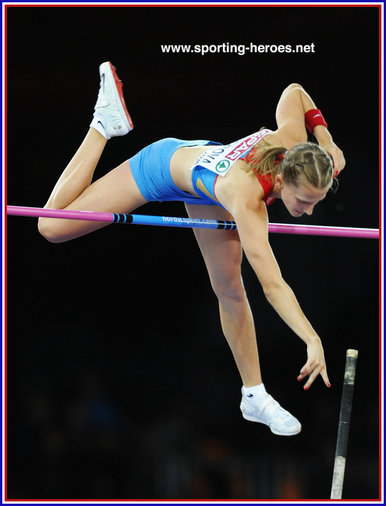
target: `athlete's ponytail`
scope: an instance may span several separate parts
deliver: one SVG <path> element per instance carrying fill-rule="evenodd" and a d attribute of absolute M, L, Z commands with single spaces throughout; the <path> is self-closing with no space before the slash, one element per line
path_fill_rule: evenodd
<path fill-rule="evenodd" d="M 247 165 L 244 170 L 260 174 L 264 176 L 270 175 L 273 179 L 279 171 L 279 165 L 283 159 L 287 150 L 283 146 L 275 145 L 271 145 L 263 141 L 257 150 L 253 148 L 244 159 Z"/>

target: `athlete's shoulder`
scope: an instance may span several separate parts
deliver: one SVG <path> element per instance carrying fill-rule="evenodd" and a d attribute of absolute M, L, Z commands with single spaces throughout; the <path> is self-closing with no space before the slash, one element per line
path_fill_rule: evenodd
<path fill-rule="evenodd" d="M 264 195 L 263 189 L 254 173 L 245 170 L 245 162 L 237 160 L 225 178 L 217 178 L 216 185 L 216 194 L 217 198 L 224 207 L 229 210 L 234 208 L 234 206 L 244 205 L 249 208 L 258 208 L 263 203 Z"/>

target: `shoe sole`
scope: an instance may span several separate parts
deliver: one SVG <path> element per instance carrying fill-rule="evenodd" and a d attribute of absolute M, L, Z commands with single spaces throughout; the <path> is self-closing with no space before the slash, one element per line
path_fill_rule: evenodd
<path fill-rule="evenodd" d="M 110 62 L 106 62 L 100 65 L 100 75 L 102 76 L 103 73 L 113 79 L 114 83 L 113 89 L 116 95 L 116 101 L 119 107 L 120 105 L 120 114 L 125 117 L 128 123 L 127 126 L 130 132 L 134 127 L 133 122 L 129 113 L 126 106 L 123 94 L 123 85 L 117 74 L 115 67 Z"/>
<path fill-rule="evenodd" d="M 299 434 L 301 431 L 301 427 L 295 431 L 290 433 L 286 432 L 287 433 L 280 432 L 273 429 L 265 423 L 255 417 L 250 416 L 242 413 L 243 418 L 247 420 L 248 421 L 256 422 L 257 423 L 261 423 L 268 426 L 273 434 L 281 436 L 293 436 Z"/>

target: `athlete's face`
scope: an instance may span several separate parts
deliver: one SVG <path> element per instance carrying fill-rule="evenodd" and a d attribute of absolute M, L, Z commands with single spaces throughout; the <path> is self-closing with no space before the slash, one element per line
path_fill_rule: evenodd
<path fill-rule="evenodd" d="M 290 184 L 286 184 L 283 182 L 281 190 L 281 199 L 292 217 L 299 217 L 305 214 L 311 216 L 313 212 L 315 205 L 325 198 L 328 189 L 318 189 L 310 185 L 303 183 L 301 183 L 296 186 Z"/>

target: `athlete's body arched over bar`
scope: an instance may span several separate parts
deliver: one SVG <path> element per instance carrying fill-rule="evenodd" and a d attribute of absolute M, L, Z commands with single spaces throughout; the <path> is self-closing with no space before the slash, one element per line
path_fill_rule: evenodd
<path fill-rule="evenodd" d="M 280 435 L 295 435 L 302 429 L 299 421 L 283 408 L 266 392 L 261 375 L 254 323 L 241 276 L 242 249 L 257 276 L 266 297 L 277 313 L 306 344 L 307 359 L 298 376 L 299 381 L 307 378 L 303 388 L 307 390 L 320 374 L 326 386 L 330 386 L 321 340 L 302 311 L 292 290 L 284 280 L 269 244 L 267 206 L 275 199 L 281 199 L 291 215 L 295 217 L 312 213 L 314 206 L 324 198 L 334 183 L 334 179 L 345 166 L 344 154 L 334 143 L 322 114 L 306 91 L 298 84 L 291 84 L 283 91 L 276 108 L 277 130 L 264 129 L 227 146 L 207 140 L 186 141 L 173 138 L 163 139 L 150 145 L 98 180 L 92 182 L 94 171 L 109 138 L 129 133 L 133 126 L 122 95 L 122 86 L 111 63 L 106 62 L 100 66 L 101 84 L 93 119 L 86 137 L 56 184 L 45 207 L 49 208 L 103 212 L 129 213 L 150 201 L 180 200 L 185 202 L 189 217 L 219 220 L 235 220 L 238 231 L 194 230 L 208 271 L 212 287 L 218 299 L 222 329 L 231 349 L 242 380 L 241 412 L 245 419 L 267 424 L 273 433 Z M 40 218 L 38 227 L 41 234 L 51 242 L 63 242 L 83 235 L 107 225 L 100 222 Z M 306 127 L 314 134 L 319 144 L 308 143 Z"/>

